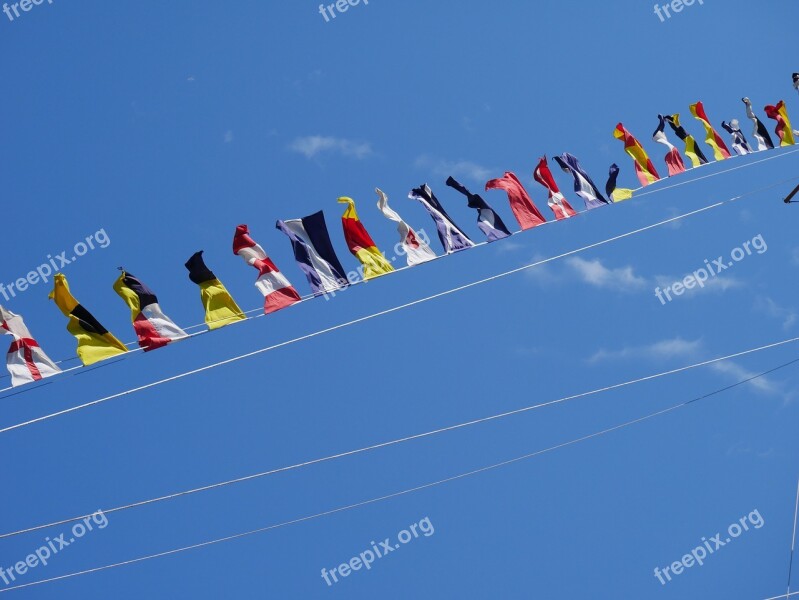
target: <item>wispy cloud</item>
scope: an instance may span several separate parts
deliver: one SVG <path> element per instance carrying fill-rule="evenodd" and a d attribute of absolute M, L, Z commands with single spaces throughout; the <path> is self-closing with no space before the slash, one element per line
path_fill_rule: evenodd
<path fill-rule="evenodd" d="M 669 338 L 645 346 L 628 346 L 615 350 L 601 349 L 588 359 L 589 364 L 594 364 L 607 361 L 616 361 L 631 358 L 653 360 L 664 360 L 683 357 L 692 357 L 698 355 L 702 345 L 701 339 L 693 340 L 686 340 L 680 337 Z"/>
<path fill-rule="evenodd" d="M 696 361 L 706 356 L 702 339 L 689 340 L 679 337 L 661 340 L 648 345 L 627 346 L 614 350 L 600 349 L 586 361 L 590 364 L 597 364 L 610 361 L 617 362 L 621 360 L 635 360 L 664 361 L 680 358 Z M 786 404 L 798 395 L 795 390 L 786 392 L 782 384 L 767 376 L 760 376 L 753 379 L 758 373 L 750 370 L 731 360 L 726 360 L 709 364 L 711 370 L 721 375 L 731 383 L 735 383 L 750 379 L 747 384 L 752 389 L 762 394 L 781 397 Z"/>
<path fill-rule="evenodd" d="M 233 130 L 227 130 L 224 135 L 223 139 L 225 144 L 226 143 L 231 143 L 234 139 L 234 135 L 232 131 Z"/>
<path fill-rule="evenodd" d="M 793 265 L 799 266 L 799 247 L 792 249 L 792 259 L 791 261 Z"/>
<path fill-rule="evenodd" d="M 414 166 L 421 169 L 426 169 L 438 176 L 444 177 L 451 176 L 457 178 L 462 178 L 481 183 L 483 183 L 498 173 L 498 169 L 494 169 L 488 168 L 471 161 L 465 160 L 457 160 L 455 161 L 435 158 L 428 155 L 422 155 L 415 160 Z"/>
<path fill-rule="evenodd" d="M 738 382 L 754 377 L 757 373 L 749 370 L 736 362 L 728 360 L 711 364 L 711 368 L 716 372 L 726 376 L 731 380 Z M 782 396 L 786 401 L 790 398 L 785 393 L 781 386 L 766 376 L 761 376 L 748 382 L 753 388 L 765 394 Z"/>
<path fill-rule="evenodd" d="M 366 142 L 328 136 L 315 135 L 295 138 L 289 145 L 289 149 L 304 155 L 306 158 L 311 159 L 322 153 L 333 153 L 357 159 L 363 159 L 372 155 L 373 151 L 370 143 Z"/>
<path fill-rule="evenodd" d="M 620 291 L 635 291 L 643 289 L 648 285 L 646 279 L 635 274 L 633 267 L 629 265 L 617 268 L 608 268 L 598 259 L 588 260 L 578 257 L 571 257 L 566 260 L 566 265 L 584 282 L 598 288 L 611 288 Z"/>
<path fill-rule="evenodd" d="M 315 88 L 318 83 L 323 79 L 323 71 L 320 69 L 316 69 L 291 81 L 291 84 L 295 90 L 298 96 L 302 97 L 306 96 L 306 91 L 310 88 Z"/>
<path fill-rule="evenodd" d="M 747 442 L 742 441 L 738 441 L 728 448 L 726 452 L 727 456 L 753 455 L 761 459 L 767 459 L 775 457 L 777 453 L 774 446 L 770 446 L 766 449 L 757 451 Z"/>
<path fill-rule="evenodd" d="M 780 306 L 772 298 L 765 296 L 758 296 L 755 301 L 755 310 L 776 319 L 782 320 L 782 325 L 785 330 L 789 329 L 797 322 L 797 314 L 793 309 Z"/>
<path fill-rule="evenodd" d="M 618 267 L 608 267 L 599 259 L 587 260 L 577 257 L 571 257 L 563 261 L 557 261 L 541 265 L 526 271 L 526 278 L 543 286 L 549 286 L 574 280 L 583 282 L 598 288 L 613 289 L 622 292 L 636 292 L 647 289 L 648 285 L 647 279 L 636 274 L 634 268 L 629 265 Z M 533 258 L 532 262 L 540 261 L 547 257 L 537 253 Z M 565 265 L 565 269 L 557 265 Z"/>
<path fill-rule="evenodd" d="M 541 285 L 549 285 L 571 281 L 579 281 L 601 289 L 610 289 L 624 293 L 640 293 L 653 294 L 656 287 L 663 289 L 670 288 L 674 283 L 683 281 L 684 277 L 665 275 L 656 275 L 651 277 L 637 273 L 633 265 L 609 266 L 599 259 L 586 260 L 580 257 L 569 257 L 562 263 L 567 268 L 557 267 L 557 263 L 532 269 L 527 274 L 527 278 Z M 697 286 L 692 289 L 684 288 L 681 298 L 694 296 L 706 292 L 722 293 L 730 290 L 746 287 L 744 282 L 730 275 L 709 278 L 702 287 Z M 544 256 L 535 256 L 534 260 L 540 260 Z"/>

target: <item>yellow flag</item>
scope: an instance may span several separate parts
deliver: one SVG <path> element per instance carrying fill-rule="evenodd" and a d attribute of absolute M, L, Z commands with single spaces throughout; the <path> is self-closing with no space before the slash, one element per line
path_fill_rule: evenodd
<path fill-rule="evenodd" d="M 75 299 L 70 292 L 67 280 L 64 275 L 59 273 L 55 277 L 53 290 L 49 296 L 56 304 L 63 314 L 69 318 L 67 329 L 77 340 L 78 344 L 77 350 L 78 356 L 84 365 L 88 366 L 95 363 L 124 353 L 128 351 L 127 347 L 96 320 L 94 316 Z"/>
<path fill-rule="evenodd" d="M 220 280 L 207 267 L 204 262 L 201 250 L 193 255 L 185 265 L 189 272 L 190 279 L 200 287 L 202 303 L 205 309 L 205 321 L 211 331 L 247 318 L 244 314 Z"/>

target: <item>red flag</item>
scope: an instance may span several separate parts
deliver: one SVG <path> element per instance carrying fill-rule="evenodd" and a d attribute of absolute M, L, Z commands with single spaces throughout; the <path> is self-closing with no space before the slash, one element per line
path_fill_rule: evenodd
<path fill-rule="evenodd" d="M 508 196 L 512 211 L 515 217 L 523 230 L 533 228 L 546 222 L 545 218 L 533 203 L 524 187 L 515 175 L 511 172 L 506 172 L 502 178 L 494 179 L 487 182 L 485 188 L 486 190 L 493 189 L 501 189 L 506 191 Z"/>

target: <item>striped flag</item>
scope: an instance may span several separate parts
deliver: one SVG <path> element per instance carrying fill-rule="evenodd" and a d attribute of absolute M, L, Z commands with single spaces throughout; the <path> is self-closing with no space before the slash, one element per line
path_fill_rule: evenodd
<path fill-rule="evenodd" d="M 700 101 L 689 106 L 692 115 L 703 124 L 706 132 L 705 142 L 713 149 L 715 159 L 718 161 L 730 158 L 730 153 L 722 138 L 716 131 L 711 124 L 705 112 L 703 104 Z"/>
<path fill-rule="evenodd" d="M 659 124 L 653 135 L 653 140 L 656 142 L 666 146 L 669 150 L 665 158 L 666 163 L 668 168 L 669 176 L 676 175 L 685 171 L 685 166 L 681 155 L 676 147 L 670 143 L 665 132 L 665 119 L 663 115 L 658 115 Z"/>
<path fill-rule="evenodd" d="M 485 201 L 480 195 L 473 194 L 464 186 L 450 176 L 446 181 L 446 185 L 458 191 L 466 197 L 468 206 L 470 208 L 476 209 L 478 213 L 478 227 L 486 236 L 489 242 L 508 237 L 512 234 L 505 225 L 500 216 Z"/>
<path fill-rule="evenodd" d="M 770 105 L 766 106 L 764 110 L 769 118 L 777 122 L 775 132 L 781 141 L 781 146 L 789 146 L 795 144 L 794 132 L 793 132 L 784 101 L 780 100 L 776 106 Z"/>
<path fill-rule="evenodd" d="M 685 145 L 685 153 L 691 161 L 694 168 L 709 162 L 698 145 L 694 137 L 688 133 L 680 123 L 680 115 L 676 113 L 672 115 L 665 115 L 664 118 L 670 126 L 679 139 L 683 141 Z"/>
<path fill-rule="evenodd" d="M 564 153 L 559 157 L 553 157 L 564 172 L 569 173 L 574 177 L 574 192 L 583 199 L 587 209 L 593 209 L 605 206 L 610 203 L 601 193 L 588 174 L 582 167 L 578 159 L 574 156 L 568 153 Z"/>
<path fill-rule="evenodd" d="M 569 218 L 577 214 L 562 194 L 557 185 L 548 166 L 546 155 L 540 159 L 533 173 L 534 180 L 546 188 L 548 192 L 548 204 L 554 213 L 557 220 Z"/>
<path fill-rule="evenodd" d="M 408 266 L 413 266 L 434 259 L 436 255 L 425 241 L 406 223 L 402 219 L 399 214 L 388 205 L 388 196 L 381 190 L 378 188 L 375 189 L 378 198 L 377 206 L 386 218 L 397 223 L 397 228 L 400 238 L 400 244 L 406 256 Z M 395 245 L 395 250 L 399 254 L 399 250 Z"/>
<path fill-rule="evenodd" d="M 291 242 L 296 262 L 305 275 L 314 295 L 321 295 L 341 289 L 349 285 L 345 272 L 333 248 L 329 235 L 323 212 L 318 212 L 300 219 L 278 220 L 275 227 L 283 232 Z"/>
<path fill-rule="evenodd" d="M 766 127 L 755 114 L 752 108 L 751 100 L 747 97 L 743 97 L 742 100 L 746 107 L 747 117 L 752 121 L 754 126 L 753 135 L 756 140 L 758 145 L 757 150 L 762 151 L 772 149 L 775 147 Z"/>
<path fill-rule="evenodd" d="M 642 186 L 646 186 L 660 179 L 660 178 L 652 162 L 641 144 L 629 131 L 625 129 L 622 123 L 619 123 L 613 133 L 615 138 L 623 141 L 626 153 L 633 159 L 636 173 Z"/>
<path fill-rule="evenodd" d="M 721 126 L 732 136 L 732 146 L 734 151 L 737 155 L 742 156 L 753 152 L 739 126 L 739 123 L 737 119 L 733 119 L 730 123 L 723 121 Z"/>
<path fill-rule="evenodd" d="M 184 265 L 189 270 L 189 279 L 200 287 L 201 298 L 205 311 L 205 322 L 211 331 L 247 318 L 222 283 L 209 268 L 204 264 L 203 251 L 197 251 Z"/>
<path fill-rule="evenodd" d="M 353 199 L 348 197 L 339 197 L 337 202 L 348 204 L 342 217 L 342 221 L 345 240 L 350 251 L 361 263 L 363 267 L 363 278 L 366 280 L 386 274 L 394 271 L 393 267 L 377 247 L 358 217 Z"/>
<path fill-rule="evenodd" d="M 115 291 L 129 307 L 131 311 L 133 326 L 137 335 L 139 346 L 146 352 L 162 347 L 173 341 L 177 341 L 188 337 L 186 333 L 162 312 L 155 294 L 149 288 L 133 275 L 121 269 L 122 273 L 113 285 Z"/>
<path fill-rule="evenodd" d="M 446 254 L 474 247 L 474 243 L 454 222 L 446 212 L 427 184 L 421 186 L 413 189 L 409 194 L 409 198 L 419 201 L 426 209 L 436 224 L 438 235 Z"/>
<path fill-rule="evenodd" d="M 100 324 L 94 316 L 74 298 L 70 292 L 67 280 L 63 274 L 57 273 L 54 279 L 54 289 L 49 295 L 63 314 L 69 318 L 67 329 L 78 341 L 77 354 L 83 364 L 87 366 L 127 352 L 127 347 Z"/>
<path fill-rule="evenodd" d="M 300 301 L 300 295 L 265 252 L 262 247 L 253 240 L 249 234 L 249 229 L 245 223 L 236 228 L 233 241 L 233 253 L 241 257 L 245 263 L 255 268 L 259 272 L 254 286 L 264 295 L 264 313 L 268 315 Z"/>
<path fill-rule="evenodd" d="M 0 333 L 12 336 L 13 340 L 8 351 L 6 363 L 11 377 L 11 385 L 15 387 L 43 379 L 57 374 L 62 371 L 47 355 L 40 347 L 27 328 L 22 317 L 0 306 Z"/>
<path fill-rule="evenodd" d="M 609 169 L 609 176 L 605 188 L 607 196 L 614 202 L 618 202 L 632 198 L 633 190 L 625 188 L 617 188 L 617 180 L 620 169 L 614 162 Z"/>
<path fill-rule="evenodd" d="M 506 171 L 503 177 L 491 180 L 487 182 L 485 187 L 486 191 L 490 189 L 501 189 L 506 191 L 512 211 L 522 230 L 530 229 L 546 222 L 546 219 L 532 201 L 524 187 L 514 173 Z"/>

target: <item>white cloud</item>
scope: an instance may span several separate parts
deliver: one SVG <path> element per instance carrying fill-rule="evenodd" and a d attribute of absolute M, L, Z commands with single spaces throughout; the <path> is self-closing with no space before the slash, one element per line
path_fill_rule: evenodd
<path fill-rule="evenodd" d="M 638 274 L 632 265 L 613 267 L 608 266 L 599 259 L 589 260 L 573 256 L 564 261 L 566 269 L 555 267 L 556 263 L 545 265 L 531 269 L 527 272 L 527 278 L 541 285 L 552 285 L 575 280 L 602 289 L 609 289 L 623 293 L 653 293 L 659 287 L 664 301 L 680 299 L 705 293 L 723 293 L 729 290 L 744 288 L 746 283 L 730 275 L 709 277 L 703 287 L 697 286 L 691 289 L 684 288 L 679 297 L 673 293 L 672 286 L 685 280 L 685 276 L 658 275 L 651 277 Z M 541 260 L 544 256 L 536 256 L 534 260 Z M 668 295 L 664 292 L 668 289 Z"/>
<path fill-rule="evenodd" d="M 233 130 L 227 130 L 224 135 L 224 143 L 231 143 L 234 139 L 234 135 L 232 131 Z"/>
<path fill-rule="evenodd" d="M 772 298 L 765 296 L 758 296 L 755 301 L 755 309 L 758 311 L 776 319 L 782 320 L 782 325 L 785 330 L 789 329 L 797 322 L 797 313 L 792 309 L 783 307 L 777 304 Z"/>
<path fill-rule="evenodd" d="M 289 146 L 290 150 L 302 154 L 309 159 L 313 158 L 319 154 L 325 152 L 336 153 L 340 155 L 359 159 L 363 159 L 373 154 L 372 146 L 367 142 L 348 140 L 350 139 L 316 135 L 312 136 L 299 137 L 293 140 Z"/>
<path fill-rule="evenodd" d="M 658 341 L 652 344 L 640 346 L 628 346 L 615 350 L 600 349 L 587 360 L 588 364 L 596 364 L 609 361 L 634 360 L 664 361 L 677 358 L 683 358 L 695 361 L 702 360 L 704 354 L 702 338 L 695 340 L 687 340 L 680 337 Z M 709 364 L 709 368 L 727 379 L 732 383 L 737 383 L 752 379 L 744 384 L 763 394 L 781 397 L 786 404 L 799 396 L 796 390 L 790 390 L 786 392 L 782 384 L 765 375 L 759 376 L 757 372 L 751 371 L 730 359 Z"/>
<path fill-rule="evenodd" d="M 495 176 L 500 171 L 497 169 L 491 169 L 470 161 L 464 160 L 460 160 L 454 161 L 434 158 L 427 155 L 422 155 L 416 159 L 414 166 L 418 168 L 427 169 L 431 171 L 437 176 L 446 177 L 451 176 L 455 178 L 464 178 L 484 184 L 489 179 Z"/>
<path fill-rule="evenodd" d="M 739 382 L 753 377 L 758 374 L 749 370 L 737 363 L 729 360 L 711 364 L 711 368 L 715 371 L 726 376 L 730 379 Z M 763 393 L 771 395 L 785 395 L 781 387 L 766 376 L 761 376 L 748 382 L 753 388 Z"/>
<path fill-rule="evenodd" d="M 701 338 L 693 341 L 678 337 L 659 341 L 645 346 L 629 346 L 616 350 L 601 349 L 588 359 L 588 362 L 593 364 L 606 361 L 630 358 L 654 360 L 665 360 L 675 358 L 696 356 L 702 345 Z"/>
<path fill-rule="evenodd" d="M 566 260 L 566 264 L 579 276 L 582 281 L 599 288 L 611 288 L 621 291 L 631 291 L 643 289 L 648 285 L 646 279 L 636 275 L 632 266 L 626 266 L 618 268 L 609 268 L 603 265 L 599 259 L 587 260 L 577 257 L 571 257 Z"/>
<path fill-rule="evenodd" d="M 571 280 L 577 280 L 601 288 L 611 288 L 623 292 L 641 291 L 655 285 L 648 282 L 646 278 L 636 275 L 633 266 L 626 266 L 615 268 L 606 267 L 600 259 L 588 260 L 577 257 L 571 257 L 562 262 L 567 269 L 558 269 L 559 260 L 534 267 L 526 271 L 526 277 L 539 284 L 548 286 L 565 282 Z M 532 263 L 548 258 L 543 255 L 537 253 L 533 258 Z"/>

